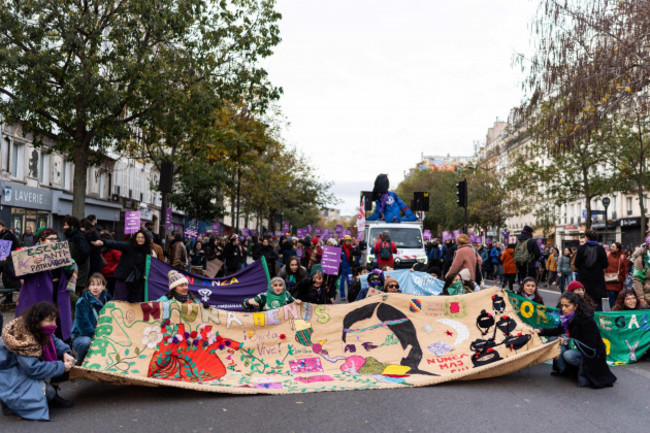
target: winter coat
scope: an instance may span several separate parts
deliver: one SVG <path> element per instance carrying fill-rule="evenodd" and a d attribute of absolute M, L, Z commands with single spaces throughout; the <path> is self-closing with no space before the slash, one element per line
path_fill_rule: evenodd
<path fill-rule="evenodd" d="M 601 388 L 613 385 L 617 378 L 612 373 L 607 365 L 606 356 L 606 349 L 599 330 L 593 316 L 588 316 L 576 313 L 569 323 L 569 337 L 579 341 L 589 347 L 595 349 L 595 355 L 592 359 L 583 354 L 579 368 L 578 379 L 580 386 L 590 386 L 594 388 Z M 541 329 L 540 335 L 547 336 L 557 336 L 566 333 L 561 325 L 555 328 L 551 328 Z M 591 355 L 590 350 L 586 349 L 588 355 Z"/>
<path fill-rule="evenodd" d="M 296 288 L 304 279 L 309 279 L 309 275 L 305 267 L 301 266 L 301 273 L 303 277 L 301 279 L 298 274 L 294 275 L 290 274 L 287 269 L 287 264 L 280 269 L 280 270 L 277 276 L 281 278 L 285 281 L 286 289 L 291 294 L 295 297 L 296 295 Z M 293 282 L 291 277 L 293 276 Z"/>
<path fill-rule="evenodd" d="M 276 256 L 272 245 L 265 246 L 261 243 L 256 246 L 253 252 L 253 260 L 259 260 L 262 256 L 266 259 L 267 265 L 272 265 L 276 258 Z"/>
<path fill-rule="evenodd" d="M 433 263 L 437 266 L 441 265 L 442 257 L 442 251 L 439 246 L 433 246 L 427 255 L 428 260 L 429 264 Z"/>
<path fill-rule="evenodd" d="M 101 270 L 102 275 L 108 279 L 114 277 L 115 271 L 118 265 L 119 260 L 122 254 L 121 251 L 109 249 L 103 252 L 103 256 L 106 264 Z"/>
<path fill-rule="evenodd" d="M 201 249 L 202 250 L 193 249 L 190 253 L 191 266 L 196 267 L 200 267 L 204 269 L 206 268 L 206 256 L 205 252 Z"/>
<path fill-rule="evenodd" d="M 233 245 L 231 241 L 224 247 L 224 258 L 226 267 L 230 272 L 234 271 L 238 269 L 240 264 L 240 250 L 237 245 Z"/>
<path fill-rule="evenodd" d="M 100 272 L 102 267 L 101 252 L 101 247 L 94 246 L 91 242 L 95 241 L 100 240 L 100 238 L 96 231 L 91 231 L 93 232 L 86 233 L 86 237 L 89 244 L 89 258 L 90 262 L 89 275 L 91 275 L 96 272 Z"/>
<path fill-rule="evenodd" d="M 44 361 L 42 357 L 42 348 L 40 356 L 29 356 L 10 351 L 7 347 L 9 340 L 5 332 L 9 333 L 12 326 L 16 321 L 22 321 L 21 317 L 8 324 L 3 333 L 3 338 L 0 342 L 0 389 L 0 399 L 14 412 L 20 417 L 31 420 L 44 421 L 49 421 L 49 410 L 46 397 L 44 381 L 61 375 L 66 371 L 63 361 Z M 71 353 L 70 347 L 56 337 L 52 336 L 57 354 L 60 360 L 64 353 Z M 23 343 L 27 338 L 15 336 Z M 28 335 L 33 341 L 33 336 Z"/>
<path fill-rule="evenodd" d="M 119 250 L 122 253 L 119 259 L 114 275 L 116 279 L 122 281 L 126 280 L 130 273 L 136 268 L 140 271 L 142 276 L 145 276 L 146 266 L 146 256 L 152 252 L 147 253 L 139 248 L 134 248 L 130 242 L 125 242 L 110 240 L 103 240 L 104 244 L 107 248 Z"/>
<path fill-rule="evenodd" d="M 2 282 L 3 286 L 7 289 L 20 289 L 22 285 L 20 280 L 15 274 L 13 263 L 10 255 L 7 259 L 0 263 L 0 269 L 2 272 Z"/>
<path fill-rule="evenodd" d="M 619 252 L 615 253 L 607 252 L 608 266 L 604 272 L 607 273 L 618 273 L 618 282 L 605 282 L 606 289 L 610 291 L 614 291 L 619 292 L 623 287 L 623 283 L 627 275 L 627 271 L 629 263 L 625 255 Z"/>
<path fill-rule="evenodd" d="M 22 245 L 25 247 L 29 247 L 34 246 L 37 240 L 36 239 L 33 233 L 31 234 L 27 234 L 25 233 L 21 235 L 21 237 Z"/>
<path fill-rule="evenodd" d="M 470 273 L 470 281 L 476 281 L 476 273 L 477 259 L 479 267 L 482 265 L 482 259 L 472 247 L 470 244 L 463 244 L 458 246 L 451 266 L 445 277 L 451 273 L 457 273 L 464 269 L 468 269 Z"/>
<path fill-rule="evenodd" d="M 642 254 L 637 255 L 635 262 L 633 271 L 635 276 L 633 278 L 634 289 L 636 293 L 640 300 L 644 300 L 650 306 L 650 272 L 644 262 L 644 258 L 646 255 L 647 250 L 644 248 Z M 638 273 L 644 273 L 648 276 L 644 279 L 636 275 Z"/>
<path fill-rule="evenodd" d="M 88 261 L 90 253 L 90 246 L 85 234 L 85 233 L 77 228 L 72 228 L 74 229 L 66 230 L 65 236 L 69 244 L 70 254 L 77 264 L 80 267 L 84 266 Z"/>
<path fill-rule="evenodd" d="M 500 260 L 501 252 L 500 248 L 494 247 L 490 250 L 490 256 L 492 263 L 496 266 L 497 266 L 501 263 Z"/>
<path fill-rule="evenodd" d="M 383 267 L 387 266 L 394 267 L 394 259 L 393 254 L 397 254 L 397 249 L 394 242 L 390 241 L 391 253 L 392 253 L 390 259 L 386 260 L 381 258 L 379 255 L 382 245 L 384 241 L 380 240 L 374 245 L 373 252 L 375 253 L 378 263 L 378 268 L 382 269 Z"/>
<path fill-rule="evenodd" d="M 572 272 L 571 265 L 571 256 L 569 255 L 561 255 L 558 260 L 558 264 L 557 269 L 558 272 L 566 275 L 571 273 Z"/>
<path fill-rule="evenodd" d="M 513 256 L 514 252 L 514 248 L 506 248 L 501 255 L 501 260 L 503 264 L 503 274 L 516 274 L 517 271 Z"/>
<path fill-rule="evenodd" d="M 11 251 L 15 250 L 21 246 L 18 237 L 10 231 L 9 230 L 5 230 L 0 233 L 0 239 L 3 240 L 7 240 L 12 242 Z"/>
<path fill-rule="evenodd" d="M 599 300 L 607 296 L 606 288 L 604 278 L 604 271 L 609 265 L 606 253 L 603 247 L 592 241 L 588 241 L 578 248 L 575 260 L 575 265 L 578 270 L 578 274 L 577 281 L 581 282 L 585 288 L 585 292 L 594 300 Z"/>
<path fill-rule="evenodd" d="M 187 259 L 187 250 L 185 246 L 180 238 L 175 238 L 172 242 L 170 246 L 169 253 L 169 264 L 175 268 L 180 269 L 178 270 L 186 271 Z"/>
<path fill-rule="evenodd" d="M 555 254 L 549 254 L 548 258 L 546 262 L 546 269 L 550 272 L 554 273 L 557 272 L 557 259 Z"/>
<path fill-rule="evenodd" d="M 98 316 L 101 310 L 108 301 L 112 300 L 112 297 L 104 290 L 100 295 L 99 300 L 94 297 L 90 291 L 86 290 L 79 299 L 76 304 L 75 311 L 75 317 L 72 330 L 72 337 L 75 338 L 82 336 L 94 338 L 95 333 L 95 329 L 97 325 Z"/>

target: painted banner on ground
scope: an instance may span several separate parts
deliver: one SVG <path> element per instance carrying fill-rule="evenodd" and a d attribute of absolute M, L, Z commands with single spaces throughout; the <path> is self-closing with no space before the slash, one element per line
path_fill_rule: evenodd
<path fill-rule="evenodd" d="M 24 248 L 11 252 L 15 275 L 20 276 L 41 271 L 54 269 L 71 265 L 72 263 L 68 242 L 64 241 L 55 243 L 38 245 L 38 246 Z"/>
<path fill-rule="evenodd" d="M 610 365 L 621 365 L 635 362 L 643 356 L 650 348 L 650 310 L 634 310 L 628 311 L 596 312 L 595 319 L 598 326 L 607 351 L 607 360 Z M 560 326 L 560 313 L 558 309 L 535 303 L 513 293 L 508 293 L 511 303 L 521 319 L 526 323 L 535 328 L 550 328 Z"/>
<path fill-rule="evenodd" d="M 71 370 L 71 378 L 84 378 L 123 384 L 164 385 L 205 391 L 243 394 L 260 393 L 277 394 L 422 386 L 457 380 L 467 380 L 501 376 L 550 359 L 559 355 L 559 341 L 545 344 L 517 316 L 503 291 L 493 288 L 476 293 L 454 297 L 416 296 L 404 294 L 384 294 L 353 303 L 334 305 L 290 304 L 278 309 L 256 313 L 244 313 L 205 308 L 200 304 L 180 304 L 174 301 L 140 303 L 108 302 L 100 313 L 95 336 L 82 367 Z"/>
<path fill-rule="evenodd" d="M 155 258 L 148 256 L 145 300 L 155 301 L 169 291 L 168 272 L 174 269 L 185 275 L 189 282 L 189 288 L 192 294 L 198 299 L 217 308 L 234 311 L 243 311 L 242 303 L 245 298 L 249 298 L 266 291 L 269 281 L 263 260 L 259 260 L 242 270 L 226 277 L 216 278 L 211 278 L 178 270 Z"/>
<path fill-rule="evenodd" d="M 444 286 L 444 281 L 438 279 L 425 272 L 411 271 L 408 268 L 383 272 L 385 275 L 389 275 L 397 280 L 401 291 L 403 293 L 421 296 L 424 295 L 440 295 Z M 359 277 L 362 289 L 367 287 L 367 279 L 368 273 Z"/>

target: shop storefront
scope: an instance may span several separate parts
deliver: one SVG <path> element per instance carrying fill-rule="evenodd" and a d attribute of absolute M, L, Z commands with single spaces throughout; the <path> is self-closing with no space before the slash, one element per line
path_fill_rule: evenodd
<path fill-rule="evenodd" d="M 30 227 L 34 233 L 40 227 L 45 227 L 51 224 L 52 195 L 52 191 L 48 189 L 31 187 L 9 181 L 0 182 L 0 188 L 2 188 L 0 218 L 19 235 L 23 233 L 26 227 Z"/>
<path fill-rule="evenodd" d="M 616 221 L 616 226 L 620 227 L 621 238 L 621 243 L 623 247 L 630 251 L 634 251 L 632 250 L 641 243 L 641 220 L 640 216 L 635 218 L 622 218 Z"/>

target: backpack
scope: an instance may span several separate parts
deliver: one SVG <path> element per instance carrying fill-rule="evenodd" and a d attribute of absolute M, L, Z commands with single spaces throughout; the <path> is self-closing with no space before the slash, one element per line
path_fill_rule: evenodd
<path fill-rule="evenodd" d="M 519 240 L 517 241 L 513 257 L 516 265 L 521 266 L 528 265 L 532 258 L 532 254 L 528 250 L 527 244 L 529 239 L 524 240 Z"/>
<path fill-rule="evenodd" d="M 386 241 L 382 241 L 379 252 L 379 257 L 383 260 L 390 260 L 392 256 L 392 253 L 391 242 Z"/>

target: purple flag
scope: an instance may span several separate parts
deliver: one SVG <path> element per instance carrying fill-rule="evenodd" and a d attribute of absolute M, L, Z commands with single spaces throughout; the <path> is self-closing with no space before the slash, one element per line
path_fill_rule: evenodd
<path fill-rule="evenodd" d="M 207 303 L 216 308 L 234 311 L 245 311 L 242 306 L 243 299 L 250 298 L 266 291 L 269 281 L 266 276 L 263 263 L 259 260 L 244 269 L 227 277 L 211 279 L 207 277 L 180 271 L 188 279 L 190 292 L 199 300 Z M 178 270 L 155 258 L 148 256 L 150 261 L 149 272 L 146 280 L 145 297 L 146 301 L 154 301 L 158 299 L 169 291 L 168 272 L 173 269 Z"/>
<path fill-rule="evenodd" d="M 250 235 L 250 230 L 247 228 L 243 228 L 242 231 L 242 235 L 245 237 L 249 237 Z"/>
<path fill-rule="evenodd" d="M 322 268 L 324 273 L 330 275 L 338 275 L 339 271 L 339 267 L 341 258 L 341 247 L 323 246 L 323 253 L 321 263 Z"/>
<path fill-rule="evenodd" d="M 442 233 L 442 237 L 443 243 L 447 241 L 447 240 L 451 238 L 451 236 L 449 232 L 447 231 L 443 231 Z"/>
<path fill-rule="evenodd" d="M 431 239 L 431 231 L 427 229 L 428 230 L 424 230 L 423 235 L 424 239 L 427 240 Z"/>
<path fill-rule="evenodd" d="M 317 237 L 321 237 L 323 233 L 323 229 L 318 227 L 315 230 L 315 236 Z"/>
<path fill-rule="evenodd" d="M 125 226 L 124 233 L 129 234 L 136 233 L 140 228 L 140 211 L 130 211 L 125 213 Z"/>
<path fill-rule="evenodd" d="M 461 230 L 455 230 L 451 232 L 453 233 L 452 234 L 454 239 L 459 235 L 461 234 Z"/>
<path fill-rule="evenodd" d="M 283 231 L 284 233 L 288 233 L 290 229 L 290 222 L 288 221 L 283 221 Z"/>
<path fill-rule="evenodd" d="M 166 230 L 170 229 L 171 225 L 172 217 L 172 208 L 170 207 L 169 206 L 166 210 L 166 219 L 165 228 Z"/>
<path fill-rule="evenodd" d="M 311 233 L 313 233 L 313 225 L 311 224 L 310 223 L 307 227 L 308 232 L 311 236 Z"/>

